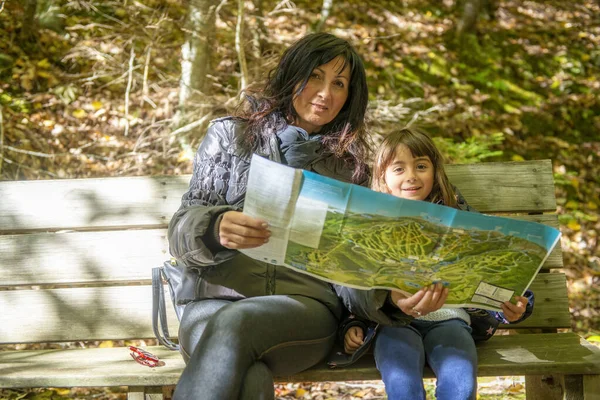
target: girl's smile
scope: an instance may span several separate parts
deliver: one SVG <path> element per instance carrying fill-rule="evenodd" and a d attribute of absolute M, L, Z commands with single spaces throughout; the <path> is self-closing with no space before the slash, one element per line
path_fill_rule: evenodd
<path fill-rule="evenodd" d="M 415 200 L 424 200 L 428 197 L 432 190 L 434 181 L 434 167 L 429 157 L 425 156 L 414 157 L 409 148 L 405 144 L 400 144 L 396 149 L 393 161 L 389 165 L 386 169 L 385 174 L 385 181 L 389 193 L 397 197 Z"/>

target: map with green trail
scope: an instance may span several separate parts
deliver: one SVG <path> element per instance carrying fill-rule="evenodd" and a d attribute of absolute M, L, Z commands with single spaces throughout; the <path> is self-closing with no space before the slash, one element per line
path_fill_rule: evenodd
<path fill-rule="evenodd" d="M 328 212 L 318 248 L 313 248 L 289 241 L 285 263 L 325 279 L 361 288 L 378 288 L 399 289 L 406 293 L 414 293 L 420 288 L 435 282 L 441 282 L 450 288 L 447 304 L 470 304 L 481 281 L 520 294 L 524 292 L 532 275 L 536 273 L 546 254 L 546 249 L 522 238 L 504 235 L 495 231 L 469 231 L 438 225 L 416 217 L 395 218 L 374 215 Z"/>
<path fill-rule="evenodd" d="M 440 282 L 450 289 L 445 307 L 476 307 L 499 311 L 501 303 L 525 292 L 560 238 L 560 233 L 557 229 L 538 223 L 465 211 L 423 201 L 407 200 L 276 163 L 253 155 L 243 213 L 268 221 L 272 234 L 268 243 L 253 249 L 240 250 L 250 257 L 276 265 L 281 265 L 329 282 L 361 289 L 386 289 L 399 291 L 409 295 L 430 284 Z"/>

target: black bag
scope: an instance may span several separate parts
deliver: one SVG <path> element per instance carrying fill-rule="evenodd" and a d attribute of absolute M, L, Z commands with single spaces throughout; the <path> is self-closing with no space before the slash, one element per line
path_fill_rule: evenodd
<path fill-rule="evenodd" d="M 172 350 L 179 350 L 179 345 L 171 341 L 168 328 L 163 281 L 167 283 L 172 301 L 178 320 L 181 320 L 185 306 L 195 298 L 196 287 L 199 277 L 198 271 L 180 264 L 174 259 L 164 262 L 163 266 L 152 269 L 153 305 L 153 310 L 152 321 L 154 334 L 160 343 Z"/>

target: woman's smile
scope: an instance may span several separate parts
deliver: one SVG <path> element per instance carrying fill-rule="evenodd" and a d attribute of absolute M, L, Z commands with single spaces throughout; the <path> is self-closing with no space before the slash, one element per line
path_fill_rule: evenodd
<path fill-rule="evenodd" d="M 310 134 L 317 132 L 325 125 L 334 120 L 344 105 L 348 97 L 350 77 L 350 70 L 344 59 L 340 55 L 327 63 L 319 66 L 313 70 L 305 86 L 300 93 L 295 96 L 293 100 L 293 106 L 297 115 L 296 120 L 292 122 L 297 126 L 305 130 Z M 296 88 L 296 94 L 300 87 L 300 83 Z"/>

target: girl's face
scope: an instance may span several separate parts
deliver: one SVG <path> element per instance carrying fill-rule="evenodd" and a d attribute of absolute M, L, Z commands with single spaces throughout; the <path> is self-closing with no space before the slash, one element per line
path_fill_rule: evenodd
<path fill-rule="evenodd" d="M 344 63 L 344 59 L 340 55 L 327 63 L 315 68 L 309 78 L 305 87 L 300 94 L 294 97 L 293 102 L 293 106 L 298 116 L 294 124 L 305 130 L 310 134 L 318 132 L 320 128 L 333 120 L 338 114 L 344 105 L 348 97 L 350 78 L 350 72 L 348 62 L 343 70 L 339 70 Z M 299 83 L 294 90 L 297 91 L 300 85 Z"/>
<path fill-rule="evenodd" d="M 396 149 L 394 158 L 385 171 L 384 179 L 390 193 L 397 197 L 415 200 L 425 200 L 429 195 L 432 190 L 434 181 L 434 165 L 428 156 L 418 157 L 414 158 L 409 148 L 405 144 L 400 144 Z"/>

